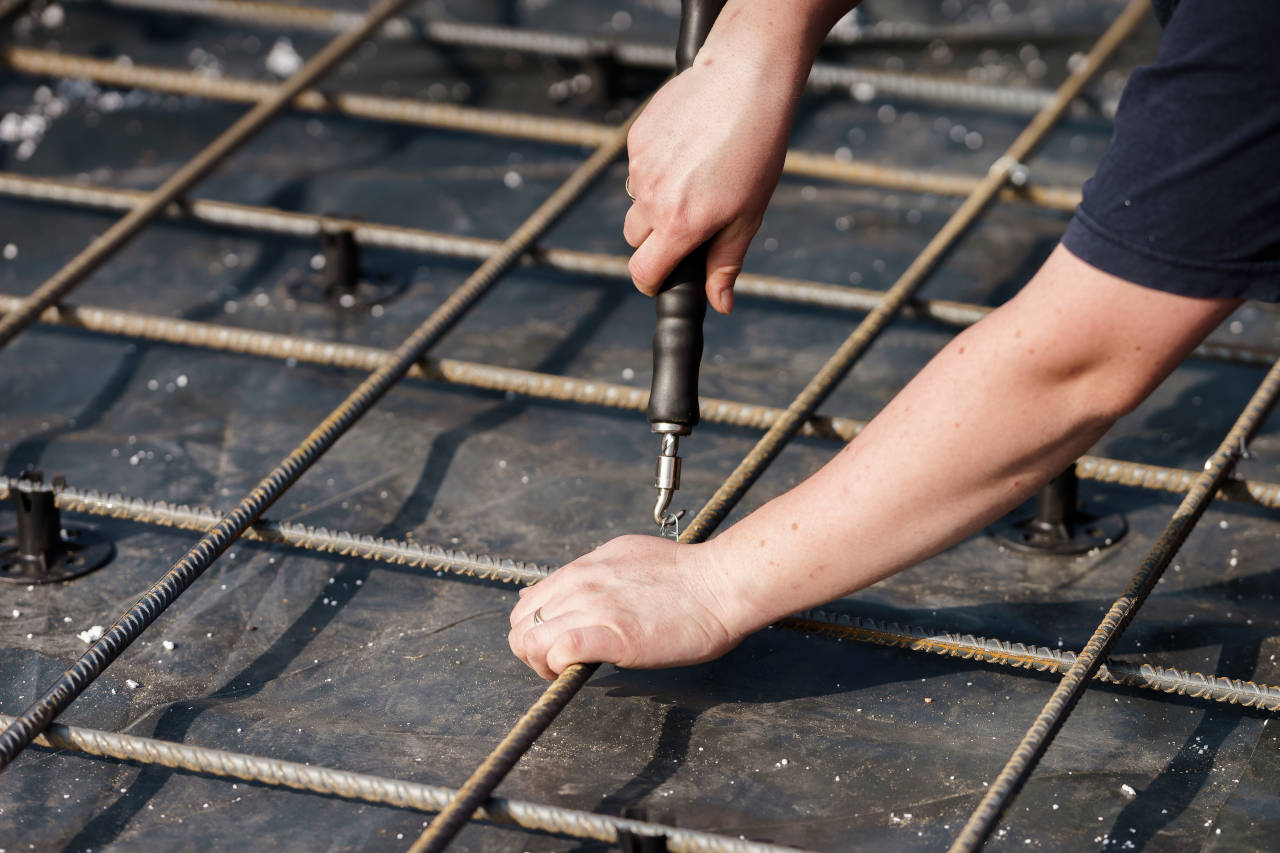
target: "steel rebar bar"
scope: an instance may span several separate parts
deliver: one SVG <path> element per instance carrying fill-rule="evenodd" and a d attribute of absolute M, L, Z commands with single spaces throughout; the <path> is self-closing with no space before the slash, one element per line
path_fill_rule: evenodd
<path fill-rule="evenodd" d="M 392 39 L 418 38 L 444 45 L 513 51 L 581 61 L 607 57 L 624 66 L 665 72 L 674 69 L 674 52 L 669 45 L 444 20 L 395 18 L 387 23 L 383 34 Z M 820 61 L 814 64 L 808 83 L 810 89 L 822 92 L 858 87 L 862 97 L 893 97 L 959 107 L 1032 114 L 1047 105 L 1053 93 L 1041 88 L 1003 86 L 907 71 L 879 71 Z M 322 32 L 339 32 L 352 26 L 355 15 L 346 11 L 277 3 L 236 0 L 109 0 L 110 5 L 149 11 Z M 1116 103 L 1105 99 L 1097 105 L 1103 115 L 1112 118 Z M 899 33 L 911 27 L 907 24 L 897 24 Z"/>
<path fill-rule="evenodd" d="M 525 585 L 535 583 L 548 575 L 549 569 L 536 564 L 409 541 L 383 538 L 297 523 L 259 518 L 241 534 L 246 539 L 304 550 L 493 581 Z M 211 508 L 144 499 L 65 486 L 53 487 L 55 504 L 60 510 L 175 529 L 205 531 L 219 522 L 224 515 Z M 14 478 L 0 477 L 0 500 L 7 499 L 12 491 L 30 489 L 31 485 Z"/>
<path fill-rule="evenodd" d="M 394 358 L 391 350 L 106 308 L 65 304 L 46 310 L 39 320 L 48 324 L 127 338 L 337 368 L 371 371 Z M 408 377 L 483 390 L 515 394 L 531 398 L 642 412 L 647 405 L 648 392 L 640 387 L 445 358 L 425 358 L 411 367 Z M 1082 479 L 1181 494 L 1189 489 L 1199 472 L 1094 456 L 1082 456 L 1078 461 L 1077 476 Z M 785 413 L 779 408 L 711 397 L 699 398 L 703 421 L 765 431 Z M 1224 483 L 1219 494 L 1226 499 L 1280 510 L 1280 483 L 1234 479 Z M 867 425 L 864 420 L 813 413 L 802 425 L 800 435 L 846 442 L 851 440 Z M 0 315 L 14 308 L 21 300 L 0 294 Z"/>
<path fill-rule="evenodd" d="M 358 245 L 467 259 L 485 260 L 501 247 L 501 241 L 339 217 L 298 213 L 267 207 L 188 197 L 170 207 L 166 215 L 176 219 L 188 218 L 202 223 L 251 232 L 311 237 L 336 231 L 350 231 Z M 862 313 L 874 309 L 884 295 L 882 291 L 843 285 L 743 272 L 736 281 L 735 292 L 741 296 Z M 0 171 L 0 196 L 68 205 L 88 209 L 127 210 L 146 198 L 146 192 L 96 186 Z M 626 256 L 541 247 L 523 256 L 520 263 L 563 271 L 630 280 Z M 946 300 L 913 297 L 902 310 L 903 316 L 930 320 L 961 329 L 979 321 L 994 309 L 989 306 Z M 1209 340 L 1197 347 L 1192 354 L 1199 358 L 1230 363 L 1269 366 L 1280 357 L 1280 349 Z"/>
<path fill-rule="evenodd" d="M 19 719 L 0 734 L 0 771 L 56 716 L 213 562 L 233 541 L 411 368 L 498 280 L 586 190 L 623 151 L 631 118 L 621 125 L 610 143 L 598 149 L 510 235 L 502 250 L 483 262 L 395 351 L 394 359 L 375 370 L 256 486 L 156 582 L 88 651 L 23 713 Z M 388 15 L 404 0 L 385 0 L 388 5 L 377 7 Z"/>
<path fill-rule="evenodd" d="M 1280 362 L 1270 370 L 1194 483 L 1119 598 L 1114 602 L 1045 705 L 950 847 L 951 853 L 972 853 L 982 847 L 1004 812 L 1024 785 L 1083 693 L 1093 675 L 1148 596 L 1242 454 L 1248 441 L 1254 436 L 1275 403 L 1280 386 Z"/>
<path fill-rule="evenodd" d="M 552 571 L 548 566 L 410 541 L 382 538 L 291 522 L 280 522 L 261 518 L 247 529 L 243 538 L 303 550 L 519 585 L 534 584 Z M 938 655 L 976 660 L 1009 668 L 1065 673 L 1075 661 L 1074 653 L 1024 643 L 879 621 L 865 617 L 814 610 L 780 621 L 775 627 L 806 633 Z M 1280 688 L 1255 682 L 1149 664 L 1110 660 L 1093 676 L 1097 681 L 1274 711 L 1280 710 Z M 53 487 L 55 506 L 64 511 L 161 527 L 205 531 L 221 517 L 215 509 L 109 494 L 64 485 Z M 12 491 L 34 488 L 29 482 L 0 476 L 0 501 L 8 498 Z"/>
<path fill-rule="evenodd" d="M 885 623 L 871 618 L 813 610 L 780 621 L 774 626 L 784 629 L 943 656 L 979 661 L 1004 667 L 1050 673 L 1066 673 L 1078 657 L 1074 652 L 1022 643 L 894 623 Z M 1120 686 L 1188 696 L 1272 712 L 1280 712 L 1280 688 L 1266 684 L 1151 664 L 1107 659 L 1092 676 L 1093 680 Z"/>
<path fill-rule="evenodd" d="M 1149 10 L 1149 0 L 1132 0 L 1055 93 L 1053 98 L 1028 124 L 971 194 L 869 314 L 753 448 L 680 536 L 681 542 L 703 542 L 810 416 L 876 337 L 886 327 L 944 255 L 995 198 L 1017 164 L 1026 158 L 1066 111 L 1074 98 L 1118 47 L 1137 28 Z M 467 780 L 452 803 L 437 816 L 409 849 L 410 853 L 437 853 L 449 843 L 472 813 L 491 793 L 599 666 L 596 662 L 568 665 Z"/>
<path fill-rule="evenodd" d="M 40 746 L 176 769 L 355 800 L 429 812 L 439 811 L 457 792 L 447 788 L 314 765 L 172 742 L 164 740 L 54 723 L 34 741 Z M 523 829 L 617 844 L 620 831 L 665 838 L 672 853 L 793 853 L 796 849 L 655 823 L 615 817 L 528 801 L 491 798 L 477 815 L 483 820 Z M 0 713 L 0 726 L 16 719 Z"/>
<path fill-rule="evenodd" d="M 271 96 L 260 100 L 246 113 L 148 195 L 145 201 L 134 207 L 33 292 L 19 309 L 0 320 L 0 350 L 45 309 L 56 302 L 125 246 L 172 203 L 234 153 L 290 104 L 296 96 L 321 78 L 376 32 L 384 22 L 405 6 L 409 0 L 379 0 L 357 27 L 346 30 L 327 45 L 278 87 Z"/>
<path fill-rule="evenodd" d="M 587 121 L 436 103 L 416 99 L 310 89 L 296 94 L 291 107 L 304 111 L 565 145 L 598 146 L 609 136 L 611 126 Z M 275 96 L 281 84 L 226 77 L 213 77 L 185 70 L 128 63 L 19 47 L 0 48 L 0 63 L 23 74 L 87 79 L 100 84 L 203 97 L 224 102 L 251 104 Z M 885 166 L 867 161 L 848 160 L 831 155 L 797 150 L 787 152 L 784 174 L 921 193 L 964 196 L 982 179 L 965 175 Z M 1039 185 L 1032 182 L 1020 187 L 1002 187 L 1001 198 L 1011 202 L 1025 202 L 1052 210 L 1073 211 L 1081 198 L 1078 189 Z"/>

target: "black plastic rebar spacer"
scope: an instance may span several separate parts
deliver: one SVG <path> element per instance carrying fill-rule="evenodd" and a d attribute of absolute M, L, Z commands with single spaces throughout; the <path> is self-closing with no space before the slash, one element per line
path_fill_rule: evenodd
<path fill-rule="evenodd" d="M 668 853 L 667 837 L 663 835 L 651 835 L 634 832 L 620 827 L 617 831 L 617 841 L 619 849 L 624 853 Z M 622 818 L 640 821 L 648 821 L 647 812 L 642 808 L 629 806 L 622 810 Z M 664 820 L 661 822 L 671 825 L 672 820 Z"/>
<path fill-rule="evenodd" d="M 18 477 L 25 485 L 11 488 L 10 496 L 16 508 L 16 525 L 0 525 L 0 581 L 12 583 L 41 584 L 67 580 L 96 570 L 111 560 L 115 552 L 113 542 L 95 529 L 81 525 L 63 526 L 54 499 L 54 489 L 44 485 L 41 471 L 28 471 Z M 64 484 L 61 477 L 55 477 L 52 485 L 60 487 Z"/>
<path fill-rule="evenodd" d="M 320 234 L 321 254 L 325 263 L 320 275 L 326 297 L 330 300 L 342 304 L 344 295 L 353 305 L 360 282 L 360 251 L 351 228 L 345 227 L 336 229 L 323 229 Z"/>
<path fill-rule="evenodd" d="M 995 523 L 989 530 L 992 536 L 1007 546 L 1025 553 L 1068 555 L 1109 547 L 1119 541 L 1127 531 L 1127 523 L 1123 515 L 1117 513 L 1101 516 L 1084 511 L 1079 506 L 1076 466 L 1074 462 L 1064 472 L 1053 479 L 1036 494 L 1034 514 L 1029 517 L 1009 516 Z"/>
<path fill-rule="evenodd" d="M 408 278 L 400 277 L 367 275 L 363 269 L 360 246 L 355 237 L 355 228 L 349 220 L 330 214 L 320 221 L 320 254 L 323 264 L 315 275 L 294 271 L 282 284 L 288 297 L 298 302 L 324 305 L 340 309 L 347 309 L 384 304 L 407 290 Z"/>

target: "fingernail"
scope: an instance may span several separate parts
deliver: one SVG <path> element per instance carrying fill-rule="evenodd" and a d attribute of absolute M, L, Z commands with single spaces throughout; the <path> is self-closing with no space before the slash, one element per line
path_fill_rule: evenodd
<path fill-rule="evenodd" d="M 723 314 L 728 314 L 731 312 L 733 303 L 733 292 L 730 288 L 720 293 L 719 304 L 719 311 Z"/>

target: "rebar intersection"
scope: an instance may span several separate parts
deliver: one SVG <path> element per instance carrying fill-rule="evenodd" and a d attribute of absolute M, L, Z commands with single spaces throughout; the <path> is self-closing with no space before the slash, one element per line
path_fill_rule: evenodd
<path fill-rule="evenodd" d="M 1026 141 L 1021 137 L 1010 154 L 1010 159 L 996 162 L 992 173 L 980 181 L 959 212 L 948 225 L 920 260 L 912 266 L 895 287 L 872 307 L 872 313 L 853 335 L 849 342 L 836 357 L 843 364 L 829 365 L 820 375 L 815 388 L 807 390 L 786 412 L 771 415 L 771 428 L 762 445 L 744 464 L 744 468 L 731 477 L 723 494 L 718 493 L 686 534 L 686 541 L 695 541 L 709 536 L 715 526 L 777 452 L 806 424 L 810 423 L 814 410 L 825 395 L 853 364 L 878 333 L 899 313 L 911 304 L 913 290 L 922 282 L 947 246 L 960 237 L 969 224 L 979 215 L 984 207 L 1003 189 L 1011 167 L 1026 156 L 1038 135 L 1047 131 L 1055 119 L 1052 113 L 1060 115 L 1070 101 L 1070 95 L 1060 91 L 1033 124 L 1036 133 L 1027 136 Z M 382 392 L 418 363 L 421 355 L 451 324 L 464 308 L 456 304 L 439 317 L 429 334 L 420 335 L 414 346 L 403 345 L 394 356 L 396 364 L 395 369 L 389 369 L 385 362 L 375 370 L 373 378 L 385 386 L 370 398 L 359 403 L 362 410 L 371 406 Z M 524 250 L 531 246 L 537 234 L 550 223 L 544 222 L 537 226 L 518 232 L 519 240 L 513 239 L 497 249 L 497 254 L 481 268 L 486 274 L 479 279 L 493 278 L 472 289 L 474 293 L 459 302 L 464 306 L 479 298 L 504 270 L 516 261 Z M 585 681 L 593 667 L 580 667 L 552 689 L 547 702 L 533 709 L 538 719 L 532 727 L 540 730 L 550 723 L 559 707 L 568 702 L 577 688 Z M 1121 23 L 1108 32 L 1111 38 L 1106 50 L 1095 51 L 1089 73 L 1096 70 L 1106 52 L 1115 46 L 1125 36 L 1125 28 L 1132 29 L 1141 13 L 1145 11 L 1145 0 L 1135 0 L 1123 15 Z M 1194 494 L 1187 499 L 1195 501 L 1200 513 L 1219 486 L 1234 460 L 1229 453 L 1223 457 L 1213 473 L 1214 480 L 1211 486 L 1198 482 L 1192 485 Z M 219 551 L 235 538 L 250 529 L 251 522 L 271 503 L 272 498 L 256 500 L 254 506 L 245 512 L 231 525 L 225 527 L 224 543 L 210 545 Z M 623 131 L 615 131 L 612 148 L 608 146 L 593 157 L 591 167 L 579 175 L 579 191 L 595 174 L 588 175 L 593 169 L 596 175 L 620 152 L 620 137 L 625 135 Z M 1268 399 L 1257 400 L 1250 406 L 1251 419 L 1245 427 L 1245 432 L 1256 428 L 1276 391 L 1276 379 L 1271 375 L 1278 373 L 1274 368 L 1260 392 L 1261 396 Z M 508 768 L 531 743 L 536 736 L 528 726 L 512 732 L 515 737 L 503 762 Z M 24 305 L 16 306 L 19 320 L 10 321 L 10 326 L 20 326 L 30 322 L 40 313 L 35 299 Z M 264 487 L 270 481 L 269 489 L 282 491 L 305 470 L 305 465 L 299 470 L 287 473 L 283 479 L 274 473 L 264 481 Z M 488 792 L 501 781 L 504 771 L 491 776 L 478 788 L 472 805 L 477 805 L 488 798 Z M 1186 513 L 1181 509 L 1175 520 L 1185 532 L 1189 531 L 1198 515 L 1198 511 L 1188 522 Z M 460 827 L 470 816 L 470 809 L 460 801 L 454 813 L 466 812 L 454 823 Z M 335 435 L 314 446 L 319 449 L 305 451 L 318 457 L 335 439 Z M 359 415 L 352 417 L 339 417 L 338 435 Z M 0 740 L 0 744 L 6 751 L 5 762 L 13 756 L 8 753 L 14 740 Z M 1088 74 L 1077 74 L 1068 82 L 1082 86 Z M 142 627 L 135 630 L 138 634 L 157 614 L 141 614 L 144 620 Z M 573 202 L 573 191 L 560 198 L 564 207 Z M 93 668 L 99 672 L 111 661 L 108 657 L 105 662 L 95 661 Z M 1088 663 L 1077 667 L 1074 662 L 1067 665 L 1070 673 L 1086 667 Z M 58 710 L 54 710 L 40 715 L 45 724 Z M 67 291 L 63 289 L 54 296 L 43 301 L 50 304 Z M 56 703 L 63 707 L 74 698 L 74 693 L 70 699 L 59 698 Z M 369 395 L 359 389 L 348 401 Z M 982 842 L 980 837 L 977 842 L 966 842 L 971 846 L 957 849 L 973 849 Z M 1095 653 L 1090 658 L 1091 662 L 1101 663 L 1101 654 Z M 212 556 L 199 556 L 200 561 L 216 559 L 217 553 L 211 552 Z M 155 209 L 148 214 L 148 218 L 154 218 L 160 211 Z M 1110 636 L 1113 641 L 1120 631 L 1114 629 Z M 179 592 L 170 593 L 166 590 L 164 594 L 175 598 Z M 35 735 L 36 729 L 28 725 L 31 737 Z M 22 720 L 17 720 L 17 729 L 23 729 Z M 77 674 L 76 680 L 83 680 L 85 676 Z M 990 812 L 990 807 L 984 802 L 983 808 Z M 215 532 L 226 523 L 214 527 Z M 66 743 L 66 733 L 60 735 Z M 737 849 L 712 847 L 707 849 Z M 1235 438 L 1236 429 L 1229 438 Z M 194 576 L 185 583 L 195 580 Z M 0 330 L 5 328 L 0 322 Z M 1034 767 L 1034 759 L 1029 763 Z"/>

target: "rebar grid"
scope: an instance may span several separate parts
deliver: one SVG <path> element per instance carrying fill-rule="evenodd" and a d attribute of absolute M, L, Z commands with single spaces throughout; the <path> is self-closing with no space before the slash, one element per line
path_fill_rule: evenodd
<path fill-rule="evenodd" d="M 1128 38 L 1149 12 L 1149 0 L 1131 0 L 1074 71 L 990 169 L 988 174 L 873 309 L 788 407 L 700 511 L 679 538 L 684 543 L 704 542 L 792 437 L 895 316 L 946 253 L 995 198 L 1017 164 L 1026 158 L 1059 120 L 1074 99 L 1112 53 Z M 518 761 L 598 668 L 599 663 L 579 663 L 566 667 L 461 787 L 458 796 L 439 814 L 409 849 L 409 853 L 436 853 L 444 849 Z"/>
<path fill-rule="evenodd" d="M 263 99 L 172 175 L 51 277 L 30 294 L 21 307 L 0 320 L 0 348 L 4 347 L 46 308 L 55 303 L 124 247 L 172 203 L 234 153 L 290 104 L 297 95 L 316 82 L 376 32 L 381 25 L 407 4 L 410 0 L 379 0 L 357 27 L 343 31 L 283 83 L 270 97 Z"/>
<path fill-rule="evenodd" d="M 1055 653 L 1064 657 L 1058 660 L 1051 665 L 1048 660 L 1031 654 L 1029 657 L 1017 648 L 1018 644 L 1013 644 L 1012 648 L 999 653 L 994 652 L 989 649 L 985 653 L 998 657 L 1002 655 L 1007 658 L 1011 658 L 1020 661 L 1024 661 L 1021 665 L 1027 666 L 1038 669 L 1041 669 L 1041 661 L 1045 665 L 1042 667 L 1046 670 L 1061 672 L 1065 669 L 1072 670 L 1071 660 L 1066 659 L 1066 656 L 1074 657 L 1067 653 Z M 964 657 L 971 657 L 983 659 L 984 651 L 977 649 L 970 651 L 962 644 L 957 647 L 959 651 L 942 652 L 940 653 L 955 654 Z M 868 620 L 858 620 L 855 616 L 853 621 L 858 623 L 859 630 L 869 631 L 873 632 L 877 630 L 876 626 L 868 622 Z M 890 641 L 883 644 L 890 645 L 902 645 L 903 641 L 898 637 L 890 635 Z M 1189 472 L 1171 472 L 1180 478 L 1183 478 L 1185 484 L 1185 478 L 1196 476 Z M 1114 465 L 1115 463 L 1109 460 L 1097 460 L 1101 463 Z M 1176 688 L 1168 688 L 1177 692 L 1187 692 L 1183 690 Z M 656 827 L 665 834 L 668 828 Z M 1194 518 L 1187 526 L 1188 531 L 1191 525 L 1194 525 L 1195 521 Z M 1268 374 L 1269 381 L 1276 371 L 1273 369 L 1272 374 Z M 1211 488 L 1208 490 L 1210 497 L 1215 489 Z M 1215 485 L 1222 485 L 1224 488 L 1229 484 L 1219 483 Z M 804 424 L 811 424 L 810 420 L 806 419 Z M 1031 663 L 1024 662 L 1030 659 L 1036 661 Z M 1052 650 L 1034 650 L 1037 651 L 1052 652 Z M 1266 690 L 1275 690 L 1275 688 L 1267 688 L 1263 685 Z M 1175 513 L 1175 520 L 1179 517 Z M 1269 704 L 1264 707 L 1273 707 Z M 1114 666 L 1114 661 L 1109 665 Z M 1208 497 L 1204 501 L 1207 504 Z M 812 627 L 806 630 L 814 630 Z M 911 636 L 909 634 L 901 636 Z M 681 849 L 679 848 L 673 847 L 673 849 Z M 1274 388 L 1271 393 L 1274 394 Z M 1086 652 L 1088 651 L 1088 647 L 1086 647 Z M 1203 675 L 1199 678 L 1205 678 Z M 1247 701 L 1243 704 L 1249 704 Z M 1137 604 L 1134 608 L 1136 611 Z M 999 642 L 997 641 L 988 641 L 991 642 Z M 1252 684 L 1247 682 L 1244 684 Z M 1229 461 L 1234 463 L 1234 460 Z M 1095 664 L 1095 669 L 1098 664 Z M 1172 682 L 1164 682 L 1167 683 L 1174 683 Z M 554 716 L 554 711 L 551 715 Z M 597 837 L 595 836 L 587 836 L 590 837 Z M 484 366 L 478 366 L 483 368 Z M 918 640 L 921 638 L 915 638 Z M 1263 707 L 1261 704 L 1259 707 Z"/>
<path fill-rule="evenodd" d="M 419 39 L 445 45 L 521 52 L 587 62 L 606 58 L 625 66 L 661 71 L 674 70 L 673 51 L 669 45 L 453 21 L 398 18 L 387 22 L 383 34 L 394 39 Z M 1032 115 L 1050 102 L 1054 93 L 1040 88 L 1015 88 L 905 71 L 877 71 L 818 61 L 814 64 L 808 80 L 808 89 L 824 93 L 837 89 L 851 90 L 856 86 L 872 86 L 875 95 L 886 95 L 924 102 Z M 339 32 L 353 25 L 355 16 L 350 12 L 278 3 L 237 0 L 108 0 L 109 5 L 167 14 L 175 14 L 322 32 Z M 1113 117 L 1116 103 L 1108 99 L 1096 105 L 1103 116 Z M 911 25 L 896 24 L 901 33 Z M 928 40 L 946 37 L 934 34 Z"/>
<path fill-rule="evenodd" d="M 164 740 L 53 723 L 35 740 L 37 745 L 95 756 L 160 766 L 365 802 L 430 812 L 441 810 L 457 793 L 452 789 L 313 765 L 177 743 Z M 498 824 L 539 832 L 617 843 L 620 832 L 664 836 L 672 853 L 795 853 L 795 848 L 751 841 L 644 821 L 633 820 L 522 800 L 490 798 L 476 817 Z M 15 718 L 0 713 L 0 726 L 13 722 Z"/>
<path fill-rule="evenodd" d="M 511 234 L 501 250 L 482 263 L 395 351 L 394 358 L 373 372 L 261 481 L 154 584 L 95 644 L 11 725 L 0 736 L 0 770 L 7 766 L 41 729 L 60 713 L 256 519 L 429 350 L 500 278 L 625 149 L 627 131 L 635 114 L 619 127 L 610 143 L 599 148 Z M 385 0 L 370 17 L 371 25 L 395 11 L 406 0 Z M 354 30 L 342 39 L 353 39 Z M 8 314 L 0 324 L 15 316 Z"/>
<path fill-rule="evenodd" d="M 92 306 L 64 303 L 41 314 L 40 322 L 140 341 L 156 342 L 328 367 L 371 371 L 393 359 L 392 350 Z M 633 411 L 645 410 L 649 391 L 640 387 L 447 358 L 425 358 L 411 366 L 408 377 L 481 390 L 515 394 L 530 398 Z M 1077 460 L 1077 476 L 1082 479 L 1185 495 L 1200 472 L 1088 455 Z M 780 408 L 705 396 L 699 398 L 702 421 L 765 431 L 785 414 Z M 1280 510 L 1280 483 L 1231 478 L 1221 486 L 1220 495 L 1229 500 Z M 801 436 L 849 442 L 865 427 L 867 421 L 845 417 L 834 417 L 814 412 L 801 426 Z M 0 294 L 0 315 L 15 308 L 22 300 Z"/>
<path fill-rule="evenodd" d="M 281 209 L 196 198 L 186 198 L 170 206 L 166 215 L 176 219 L 189 218 L 202 223 L 254 233 L 284 234 L 299 237 L 314 237 L 326 232 L 349 231 L 359 245 L 448 257 L 485 260 L 501 247 L 500 241 L 341 217 L 289 212 Z M 875 308 L 884 296 L 883 291 L 776 276 L 742 273 L 735 283 L 735 294 L 760 299 L 864 313 Z M 139 191 L 94 186 L 0 171 L 0 196 L 63 204 L 84 209 L 128 210 L 147 195 Z M 626 256 L 563 249 L 538 247 L 521 257 L 522 264 L 569 272 L 630 280 Z M 990 306 L 946 300 L 912 297 L 902 310 L 902 316 L 932 320 L 948 327 L 964 328 L 980 320 L 993 310 Z M 1275 347 L 1240 345 L 1221 340 L 1204 342 L 1193 351 L 1194 357 L 1230 363 L 1270 366 L 1280 355 Z"/>
<path fill-rule="evenodd" d="M 532 585 L 550 574 L 552 567 L 484 554 L 476 554 L 429 544 L 384 538 L 259 517 L 245 532 L 242 538 L 309 551 L 519 585 Z M 1021 642 L 881 621 L 855 615 L 814 610 L 778 622 L 774 627 L 815 635 L 983 662 L 1008 668 L 1065 674 L 1076 659 L 1075 653 Z M 1108 659 L 1093 678 L 1101 682 L 1280 712 L 1280 688 L 1245 680 L 1149 664 Z M 64 511 L 123 520 L 160 527 L 204 531 L 222 518 L 215 509 L 104 493 L 65 485 L 52 487 L 55 505 Z M 0 501 L 15 491 L 39 488 L 26 481 L 0 476 Z"/>
<path fill-rule="evenodd" d="M 610 136 L 612 126 L 586 121 L 428 102 L 418 99 L 307 89 L 291 99 L 294 110 L 564 145 L 599 146 Z M 0 64 L 24 74 L 92 80 L 100 84 L 195 96 L 224 102 L 251 104 L 276 96 L 281 84 L 226 77 L 212 77 L 185 70 L 112 61 L 12 46 L 0 50 Z M 866 161 L 846 160 L 827 154 L 795 150 L 788 151 L 782 171 L 790 175 L 920 193 L 965 196 L 982 180 L 965 175 L 885 166 Z M 1001 199 L 1067 212 L 1073 211 L 1081 198 L 1077 189 L 1028 183 L 1020 187 L 1002 187 Z"/>

